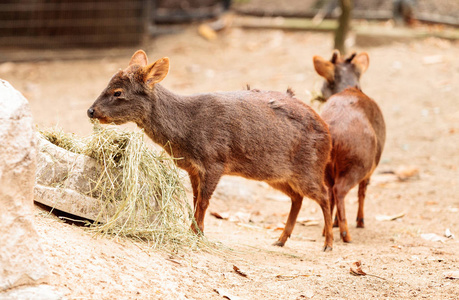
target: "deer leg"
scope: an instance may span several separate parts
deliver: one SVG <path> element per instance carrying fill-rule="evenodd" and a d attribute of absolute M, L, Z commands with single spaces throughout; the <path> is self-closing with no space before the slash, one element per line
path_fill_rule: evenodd
<path fill-rule="evenodd" d="M 324 227 L 325 241 L 323 250 L 326 252 L 332 250 L 333 246 L 333 232 L 332 215 L 330 207 L 331 207 L 327 192 L 325 185 L 321 186 L 321 192 L 316 195 L 310 197 L 317 202 L 320 206 L 322 210 L 324 218 Z"/>
<path fill-rule="evenodd" d="M 333 220 L 333 216 L 335 205 L 335 199 L 333 193 L 333 186 L 330 186 L 328 189 L 328 196 L 330 208 L 330 213 Z M 338 220 L 337 213 L 335 213 L 335 218 L 333 223 L 333 227 L 338 227 Z M 322 235 L 325 236 L 325 228 L 324 226 Z"/>
<path fill-rule="evenodd" d="M 317 202 L 321 208 L 324 216 L 324 221 L 323 236 L 325 236 L 325 241 L 323 250 L 324 252 L 331 251 L 333 247 L 333 230 L 331 196 L 330 192 L 331 188 L 330 187 L 327 194 L 327 189 L 325 185 L 322 185 L 320 191 L 314 192 L 308 190 L 307 196 Z"/>
<path fill-rule="evenodd" d="M 338 218 L 337 213 L 335 213 L 335 217 L 333 223 L 333 227 L 339 227 L 339 222 Z M 332 217 L 333 215 L 333 209 L 331 209 Z"/>
<path fill-rule="evenodd" d="M 303 196 L 298 193 L 294 191 L 288 183 L 269 183 L 272 187 L 284 193 L 290 197 L 292 202 L 291 206 L 286 225 L 281 235 L 277 241 L 273 245 L 282 247 L 290 236 L 293 230 L 300 210 L 302 205 Z"/>
<path fill-rule="evenodd" d="M 213 166 L 212 169 L 208 169 L 205 173 L 198 176 L 197 195 L 194 200 L 194 207 L 195 211 L 194 215 L 197 227 L 199 227 L 192 229 L 196 232 L 201 231 L 203 234 L 204 230 L 204 220 L 206 211 L 209 205 L 209 201 L 223 173 L 223 166 Z"/>
<path fill-rule="evenodd" d="M 333 192 L 336 203 L 337 209 L 338 222 L 340 230 L 340 236 L 344 242 L 351 242 L 352 239 L 349 232 L 345 211 L 345 197 L 348 192 L 351 188 L 344 181 L 339 179 L 333 188 Z"/>
<path fill-rule="evenodd" d="M 329 194 L 330 208 L 330 212 L 333 218 L 334 211 L 335 205 L 335 198 L 334 196 L 332 187 L 330 187 L 328 192 Z M 338 227 L 338 218 L 337 213 L 336 211 L 334 220 L 333 225 L 333 227 Z"/>
<path fill-rule="evenodd" d="M 291 200 L 292 202 L 286 225 L 281 235 L 278 240 L 272 245 L 280 246 L 280 247 L 284 246 L 286 241 L 290 237 L 293 230 L 300 210 L 302 205 L 303 196 L 300 195 L 295 193 L 295 195 L 291 196 Z"/>
<path fill-rule="evenodd" d="M 193 173 L 189 173 L 189 176 L 193 192 L 193 208 L 196 214 L 199 194 L 200 179 L 199 174 Z M 191 225 L 191 230 L 192 230 L 196 233 L 200 232 L 199 231 L 196 221 L 196 216 L 195 214 L 195 219 Z"/>
<path fill-rule="evenodd" d="M 359 185 L 358 194 L 358 201 L 359 203 L 357 217 L 357 228 L 364 228 L 364 205 L 366 190 L 369 183 L 369 179 L 364 179 L 366 180 L 361 181 Z"/>

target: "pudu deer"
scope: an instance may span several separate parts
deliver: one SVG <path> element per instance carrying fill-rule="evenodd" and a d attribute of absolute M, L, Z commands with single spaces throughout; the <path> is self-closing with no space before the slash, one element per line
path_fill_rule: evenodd
<path fill-rule="evenodd" d="M 322 209 L 325 225 L 324 230 L 325 238 L 324 251 L 332 250 L 333 241 L 332 222 L 325 179 L 325 169 L 331 150 L 331 140 L 327 125 L 313 109 L 292 96 L 292 92 L 282 93 L 278 92 L 253 90 L 197 94 L 188 96 L 177 95 L 159 84 L 166 76 L 169 70 L 169 59 L 165 57 L 148 65 L 146 53 L 140 50 L 133 55 L 127 68 L 115 74 L 87 113 L 90 118 L 99 119 L 101 123 L 111 123 L 120 124 L 134 121 L 155 142 L 164 148 L 169 154 L 181 159 L 176 161 L 177 165 L 188 172 L 193 190 L 196 226 L 192 223 L 191 228 L 197 233 L 204 231 L 204 217 L 212 195 L 222 175 L 235 175 L 264 182 L 288 195 L 292 202 L 286 226 L 275 245 L 283 246 L 292 233 L 304 195 L 316 201 Z"/>
<path fill-rule="evenodd" d="M 364 228 L 364 203 L 366 190 L 372 174 L 379 163 L 384 146 L 386 133 L 385 124 L 382 113 L 376 102 L 370 98 L 361 91 L 359 81 L 361 76 L 367 69 L 369 65 L 369 57 L 367 53 L 352 54 L 349 58 L 343 59 L 335 49 L 332 59 L 328 61 L 318 56 L 314 56 L 313 61 L 315 69 L 319 75 L 326 78 L 321 91 L 327 101 L 322 111 L 321 116 L 328 125 L 332 139 L 331 159 L 326 168 L 326 182 L 329 188 L 330 205 L 332 214 L 336 204 L 337 210 L 337 218 L 334 225 L 339 225 L 341 237 L 345 243 L 351 241 L 346 218 L 344 199 L 347 194 L 354 186 L 359 185 L 358 194 L 358 200 L 357 227 Z"/>

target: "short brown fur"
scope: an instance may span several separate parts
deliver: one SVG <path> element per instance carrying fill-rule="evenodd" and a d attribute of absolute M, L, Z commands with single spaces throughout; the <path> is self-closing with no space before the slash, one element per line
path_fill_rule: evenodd
<path fill-rule="evenodd" d="M 346 242 L 351 241 L 345 214 L 344 198 L 351 189 L 358 184 L 359 188 L 358 195 L 359 205 L 357 217 L 357 227 L 364 228 L 364 202 L 366 189 L 372 175 L 380 160 L 385 141 L 385 124 L 381 110 L 375 102 L 361 91 L 359 81 L 361 75 L 368 68 L 369 60 L 367 53 L 354 54 L 349 58 L 345 60 L 336 51 L 330 61 L 325 61 L 322 57 L 315 56 L 313 60 L 317 72 L 326 79 L 322 89 L 323 95 L 332 96 L 328 99 L 321 115 L 324 121 L 328 123 L 332 139 L 331 161 L 328 163 L 326 172 L 330 203 L 332 212 L 336 203 L 337 209 L 337 218 L 334 225 L 339 225 L 341 238 Z M 330 74 L 334 75 L 330 81 Z"/>
<path fill-rule="evenodd" d="M 158 84 L 167 74 L 169 67 L 169 61 L 166 57 L 148 66 L 146 54 L 139 49 L 134 55 L 127 69 L 114 75 L 106 88 L 88 111 L 88 117 L 98 119 L 103 123 L 117 123 L 135 122 L 152 140 L 162 146 L 170 154 L 178 158 L 177 165 L 188 172 L 192 185 L 194 197 L 195 217 L 197 228 L 191 226 L 195 232 L 204 231 L 204 216 L 212 195 L 222 175 L 236 175 L 251 179 L 263 181 L 291 197 L 292 204 L 285 229 L 275 245 L 283 246 L 293 230 L 302 202 L 302 198 L 306 196 L 316 201 L 322 208 L 325 225 L 325 239 L 324 250 L 331 250 L 333 242 L 332 222 L 325 181 L 325 169 L 331 150 L 331 140 L 327 125 L 310 107 L 293 97 L 291 92 L 284 93 L 254 90 L 201 94 L 182 96 L 175 94 Z"/>

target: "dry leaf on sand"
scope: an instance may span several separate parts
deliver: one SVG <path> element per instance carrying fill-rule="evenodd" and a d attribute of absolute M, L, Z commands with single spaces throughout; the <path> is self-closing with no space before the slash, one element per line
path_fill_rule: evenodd
<path fill-rule="evenodd" d="M 299 277 L 309 277 L 314 275 L 312 274 L 299 274 L 289 275 L 279 274 L 274 277 L 277 279 L 286 281 L 287 280 L 292 280 Z"/>
<path fill-rule="evenodd" d="M 448 238 L 438 235 L 434 233 L 424 233 L 426 234 L 421 234 L 421 238 L 422 238 L 429 241 L 438 242 L 444 242 L 448 240 Z"/>
<path fill-rule="evenodd" d="M 375 218 L 379 221 L 392 221 L 403 217 L 406 214 L 404 212 L 394 215 L 376 215 Z"/>
<path fill-rule="evenodd" d="M 357 276 L 359 276 L 368 275 L 362 270 L 361 265 L 361 261 L 356 261 L 351 264 L 350 271 L 351 274 Z"/>
<path fill-rule="evenodd" d="M 208 24 L 201 24 L 198 28 L 198 33 L 207 40 L 213 40 L 217 38 L 217 34 L 215 30 L 211 28 Z"/>
<path fill-rule="evenodd" d="M 235 265 L 233 265 L 233 270 L 239 275 L 245 277 L 249 276 L 238 267 Z"/>
<path fill-rule="evenodd" d="M 311 218 L 298 218 L 297 221 L 297 223 L 302 225 L 305 226 L 315 226 L 319 225 L 319 223 L 317 219 Z"/>
<path fill-rule="evenodd" d="M 221 213 L 213 211 L 211 211 L 210 214 L 211 215 L 218 219 L 228 220 L 229 216 L 229 213 L 227 212 Z"/>
<path fill-rule="evenodd" d="M 453 239 L 455 238 L 454 233 L 453 235 L 448 227 L 445 231 L 444 236 L 448 238 Z"/>
<path fill-rule="evenodd" d="M 445 278 L 450 279 L 459 279 L 459 270 L 455 270 L 457 271 L 452 271 L 444 272 L 443 274 Z"/>
<path fill-rule="evenodd" d="M 356 261 L 351 264 L 350 271 L 351 274 L 357 276 L 363 276 L 365 275 L 375 277 L 383 280 L 387 280 L 385 278 L 375 275 L 369 274 L 363 271 L 361 267 L 361 261 Z"/>
<path fill-rule="evenodd" d="M 232 300 L 240 300 L 241 298 L 230 294 L 226 291 L 222 289 L 214 289 L 214 291 L 218 293 L 218 294 L 224 298 Z"/>
<path fill-rule="evenodd" d="M 285 224 L 281 223 L 277 223 L 279 224 L 271 224 L 265 225 L 265 228 L 268 229 L 275 231 L 280 231 L 284 230 L 285 226 Z"/>
<path fill-rule="evenodd" d="M 419 168 L 416 166 L 400 166 L 395 172 L 395 173 L 400 181 L 404 181 L 413 178 L 419 178 Z"/>

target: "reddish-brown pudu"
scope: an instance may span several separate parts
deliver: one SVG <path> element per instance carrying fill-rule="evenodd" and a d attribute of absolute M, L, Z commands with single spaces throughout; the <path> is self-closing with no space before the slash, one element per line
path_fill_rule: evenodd
<path fill-rule="evenodd" d="M 338 51 L 335 51 L 331 60 L 328 61 L 318 56 L 313 57 L 314 66 L 318 74 L 325 78 L 322 92 L 327 101 L 321 115 L 324 121 L 328 123 L 332 140 L 332 147 L 331 158 L 326 170 L 326 181 L 329 188 L 330 205 L 332 213 L 336 203 L 337 208 L 337 222 L 339 226 L 341 238 L 346 242 L 351 241 L 346 218 L 344 199 L 346 195 L 354 186 L 359 185 L 358 196 L 359 204 L 357 216 L 357 227 L 364 228 L 364 202 L 366 189 L 372 175 L 380 160 L 385 141 L 385 124 L 381 110 L 375 102 L 361 91 L 359 81 L 361 75 L 367 70 L 369 63 L 369 57 L 367 53 L 354 54 L 346 59 L 341 58 Z"/>
<path fill-rule="evenodd" d="M 332 249 L 333 240 L 332 223 L 325 181 L 325 169 L 331 150 L 331 140 L 327 125 L 313 109 L 293 97 L 291 93 L 284 93 L 254 90 L 200 94 L 188 96 L 181 96 L 171 92 L 159 84 L 167 75 L 169 68 L 169 58 L 163 58 L 149 65 L 145 52 L 139 50 L 132 57 L 128 67 L 114 75 L 108 85 L 88 111 L 88 117 L 98 119 L 103 123 L 111 123 L 120 124 L 134 121 L 155 142 L 162 146 L 170 154 L 178 158 L 177 165 L 188 172 L 193 189 L 196 224 L 198 228 L 192 227 L 195 232 L 204 231 L 204 216 L 212 195 L 222 175 L 236 175 L 265 182 L 291 197 L 292 204 L 285 229 L 275 245 L 283 246 L 293 230 L 304 196 L 314 199 L 322 208 L 325 225 L 325 240 L 324 251 Z"/>

